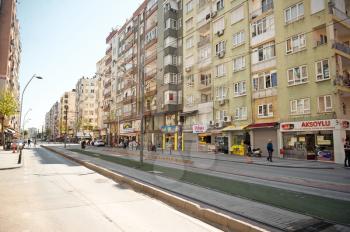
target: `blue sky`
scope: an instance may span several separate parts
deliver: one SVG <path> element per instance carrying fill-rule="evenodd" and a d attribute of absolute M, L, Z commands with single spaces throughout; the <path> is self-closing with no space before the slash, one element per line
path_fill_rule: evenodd
<path fill-rule="evenodd" d="M 96 67 L 96 63 L 104 54 L 107 47 L 105 43 L 105 39 L 113 27 L 121 26 L 132 14 L 142 2 L 142 0 L 130 0 L 126 1 L 118 0 L 19 0 L 17 13 L 20 24 L 20 29 L 22 48 L 20 72 L 20 77 L 21 91 L 33 74 L 41 75 L 44 79 L 40 80 L 35 79 L 31 82 L 24 95 L 23 114 L 32 109 L 28 114 L 25 127 L 35 127 L 40 128 L 44 124 L 45 114 L 50 108 L 61 96 L 66 91 L 74 88 L 77 80 L 82 76 L 91 76 L 95 73 Z"/>

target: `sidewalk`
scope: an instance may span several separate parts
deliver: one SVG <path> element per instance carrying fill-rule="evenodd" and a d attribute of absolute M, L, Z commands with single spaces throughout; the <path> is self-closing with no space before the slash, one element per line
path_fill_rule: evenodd
<path fill-rule="evenodd" d="M 0 170 L 12 169 L 21 167 L 22 166 L 22 162 L 21 164 L 17 164 L 19 156 L 19 152 L 15 153 L 12 153 L 12 151 L 8 151 L 0 150 Z"/>
<path fill-rule="evenodd" d="M 193 159 L 193 158 L 202 159 L 216 159 L 240 163 L 249 163 L 255 165 L 271 166 L 293 168 L 297 168 L 320 169 L 334 169 L 342 166 L 342 165 L 329 162 L 325 162 L 312 160 L 301 160 L 285 159 L 277 157 L 273 157 L 273 162 L 268 162 L 264 156 L 260 158 L 258 157 L 250 157 L 234 155 L 225 154 L 221 153 L 207 152 L 198 152 L 194 151 L 190 152 L 185 152 L 171 151 L 171 155 L 169 150 L 153 152 L 144 149 L 144 154 L 147 155 L 172 156 L 176 157 L 176 156 L 184 158 Z M 127 153 L 129 155 L 138 155 L 140 150 L 135 150 L 111 147 L 106 147 L 102 150 L 106 151 Z"/>

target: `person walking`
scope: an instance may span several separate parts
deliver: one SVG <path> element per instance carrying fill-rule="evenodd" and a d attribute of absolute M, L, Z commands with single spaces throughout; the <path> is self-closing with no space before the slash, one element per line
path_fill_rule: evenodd
<path fill-rule="evenodd" d="M 350 167 L 350 144 L 349 139 L 346 139 L 344 146 L 345 155 L 344 166 L 345 167 Z"/>
<path fill-rule="evenodd" d="M 272 161 L 272 154 L 274 150 L 273 151 L 273 146 L 272 141 L 270 138 L 267 144 L 267 148 L 268 154 L 267 161 L 273 162 Z"/>

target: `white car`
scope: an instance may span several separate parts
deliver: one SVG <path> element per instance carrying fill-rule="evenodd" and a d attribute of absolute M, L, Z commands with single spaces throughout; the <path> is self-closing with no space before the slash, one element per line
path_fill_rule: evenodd
<path fill-rule="evenodd" d="M 105 142 L 102 140 L 97 140 L 94 142 L 94 146 L 98 146 L 96 147 L 101 146 L 105 146 Z"/>

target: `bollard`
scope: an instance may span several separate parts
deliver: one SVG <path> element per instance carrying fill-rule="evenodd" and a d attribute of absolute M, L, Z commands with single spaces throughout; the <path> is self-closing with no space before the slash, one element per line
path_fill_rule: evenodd
<path fill-rule="evenodd" d="M 19 150 L 20 150 L 18 161 L 18 165 L 19 164 L 21 163 L 22 155 L 22 149 L 21 146 Z"/>

